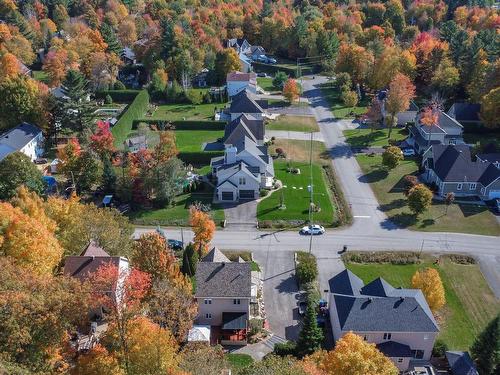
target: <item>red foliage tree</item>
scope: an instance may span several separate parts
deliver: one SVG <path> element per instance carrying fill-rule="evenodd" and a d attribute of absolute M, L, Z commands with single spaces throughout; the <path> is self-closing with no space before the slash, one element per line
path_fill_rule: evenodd
<path fill-rule="evenodd" d="M 97 129 L 95 133 L 90 136 L 90 145 L 92 149 L 102 157 L 108 156 L 112 154 L 115 150 L 114 143 L 114 139 L 113 135 L 110 130 L 110 126 L 108 122 L 98 121 L 96 125 Z"/>

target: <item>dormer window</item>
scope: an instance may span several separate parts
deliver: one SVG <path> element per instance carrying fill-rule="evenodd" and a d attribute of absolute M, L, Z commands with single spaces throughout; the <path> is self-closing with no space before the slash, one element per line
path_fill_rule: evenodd
<path fill-rule="evenodd" d="M 244 177 L 240 177 L 239 180 L 239 185 L 246 185 L 246 178 Z"/>

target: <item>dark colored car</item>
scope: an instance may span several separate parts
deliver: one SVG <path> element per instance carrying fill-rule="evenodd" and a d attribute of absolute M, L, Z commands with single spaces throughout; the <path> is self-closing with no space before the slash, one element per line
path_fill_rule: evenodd
<path fill-rule="evenodd" d="M 298 311 L 301 316 L 305 315 L 305 314 L 307 307 L 307 302 L 305 301 L 300 301 L 298 304 Z"/>
<path fill-rule="evenodd" d="M 180 241 L 173 239 L 168 239 L 167 241 L 168 245 L 171 249 L 175 251 L 182 250 L 183 250 L 184 246 L 182 241 Z"/>

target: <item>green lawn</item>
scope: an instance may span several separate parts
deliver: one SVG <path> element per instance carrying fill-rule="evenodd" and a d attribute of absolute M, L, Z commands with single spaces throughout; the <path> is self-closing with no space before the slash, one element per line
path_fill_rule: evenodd
<path fill-rule="evenodd" d="M 212 200 L 213 196 L 211 190 L 204 193 L 187 193 L 176 197 L 174 205 L 170 207 L 158 209 L 144 209 L 130 212 L 129 217 L 134 224 L 143 225 L 161 225 L 165 226 L 169 225 L 180 226 L 189 226 L 189 208 L 191 204 L 198 201 L 206 204 L 210 204 L 212 209 L 210 212 L 213 219 L 218 226 L 225 218 L 223 209 L 220 206 L 212 204 Z"/>
<path fill-rule="evenodd" d="M 354 108 L 349 107 L 345 107 L 340 97 L 340 91 L 335 88 L 326 86 L 321 89 L 323 94 L 330 105 L 333 113 L 336 118 L 344 118 L 355 117 L 349 113 L 353 112 L 356 114 L 365 114 L 369 105 L 369 101 L 366 99 L 362 101 Z"/>
<path fill-rule="evenodd" d="M 202 143 L 215 142 L 218 138 L 223 137 L 225 131 L 221 130 L 175 130 L 176 142 L 177 147 L 180 152 L 197 152 L 202 151 Z"/>
<path fill-rule="evenodd" d="M 319 131 L 319 128 L 315 118 L 311 116 L 302 116 L 282 115 L 273 120 L 269 121 L 266 125 L 266 129 L 271 130 L 284 130 L 305 132 L 309 132 L 313 131 L 315 132 Z"/>
<path fill-rule="evenodd" d="M 372 131 L 371 129 L 353 129 L 345 130 L 343 133 L 346 138 L 346 142 L 355 147 L 381 147 L 388 146 L 388 130 L 389 129 L 385 128 Z M 393 128 L 391 135 L 391 139 L 399 141 L 403 140 L 407 137 L 408 133 L 405 129 Z"/>
<path fill-rule="evenodd" d="M 452 204 L 445 215 L 445 204 L 438 202 L 434 202 L 428 211 L 420 215 L 417 220 L 407 206 L 407 200 L 403 193 L 403 177 L 408 174 L 415 174 L 418 168 L 416 161 L 411 159 L 406 159 L 397 167 L 393 170 L 388 172 L 381 167 L 382 159 L 380 155 L 371 156 L 365 155 L 358 155 L 357 160 L 365 174 L 362 178 L 364 182 L 369 182 L 378 200 L 381 209 L 386 213 L 390 220 L 403 227 L 415 230 L 428 231 L 468 233 L 486 235 L 500 235 L 500 226 L 491 212 L 484 206 L 465 204 Z"/>
<path fill-rule="evenodd" d="M 197 105 L 189 104 L 166 104 L 158 106 L 158 108 L 151 117 L 146 118 L 152 119 L 176 121 L 181 120 L 213 120 L 214 112 L 214 108 L 223 108 L 226 104 L 218 103 L 212 103 L 210 104 L 201 104 Z"/>
<path fill-rule="evenodd" d="M 299 225 L 308 219 L 310 195 L 308 191 L 308 186 L 310 183 L 310 168 L 308 163 L 291 161 L 290 165 L 300 169 L 301 174 L 294 174 L 286 172 L 287 166 L 287 161 L 280 160 L 274 162 L 274 166 L 276 178 L 282 181 L 284 187 L 278 191 L 273 192 L 270 196 L 264 199 L 258 204 L 257 211 L 258 221 L 271 220 L 297 221 Z M 314 163 L 312 169 L 313 175 L 314 197 L 313 196 L 314 203 L 320 207 L 322 211 L 314 213 L 314 222 L 326 225 L 331 225 L 334 218 L 334 210 L 330 194 L 324 179 L 322 167 Z M 280 209 L 280 198 L 283 193 L 286 209 Z"/>
<path fill-rule="evenodd" d="M 48 83 L 49 79 L 47 73 L 41 70 L 39 71 L 32 71 L 33 75 L 33 78 L 38 81 L 45 83 Z"/>
<path fill-rule="evenodd" d="M 274 87 L 273 82 L 272 84 L 273 78 L 271 77 L 258 77 L 257 80 L 257 84 L 264 90 L 269 92 L 273 92 L 280 91 L 278 88 Z"/>
<path fill-rule="evenodd" d="M 411 276 L 419 269 L 425 267 L 432 267 L 437 268 L 441 276 L 445 289 L 446 305 L 437 315 L 437 320 L 441 330 L 439 338 L 446 342 L 451 350 L 467 350 L 473 342 L 474 338 L 495 315 L 500 310 L 500 303 L 496 298 L 487 284 L 477 265 L 458 265 L 446 258 L 442 258 L 439 266 L 434 265 L 431 259 L 427 259 L 421 264 L 399 265 L 370 263 L 362 264 L 349 263 L 345 265 L 366 283 L 380 276 L 396 287 L 411 287 Z"/>
<path fill-rule="evenodd" d="M 238 373 L 238 371 L 243 369 L 249 366 L 254 362 L 253 358 L 249 355 L 248 354 L 226 353 L 225 356 L 231 368 L 234 372 Z"/>

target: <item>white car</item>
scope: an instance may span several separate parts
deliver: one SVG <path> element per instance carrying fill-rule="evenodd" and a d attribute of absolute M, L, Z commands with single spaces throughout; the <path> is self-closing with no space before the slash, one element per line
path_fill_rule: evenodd
<path fill-rule="evenodd" d="M 416 154 L 414 149 L 410 148 L 406 148 L 402 150 L 404 156 L 415 156 Z"/>
<path fill-rule="evenodd" d="M 325 230 L 323 226 L 317 225 L 313 225 L 311 226 L 305 226 L 300 230 L 300 234 L 307 235 L 311 235 L 311 233 L 314 235 L 320 235 L 325 233 Z"/>

